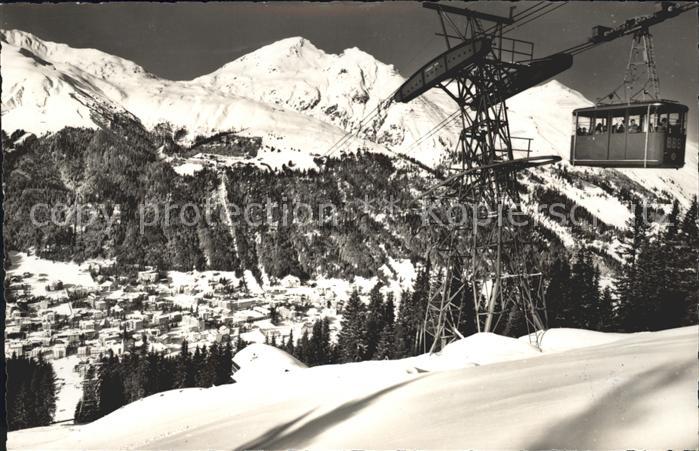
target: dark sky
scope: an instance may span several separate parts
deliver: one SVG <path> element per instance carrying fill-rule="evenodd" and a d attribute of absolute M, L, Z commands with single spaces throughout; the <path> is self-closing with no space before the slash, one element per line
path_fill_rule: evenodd
<path fill-rule="evenodd" d="M 174 80 L 189 79 L 210 72 L 245 53 L 285 37 L 303 36 L 325 51 L 335 53 L 355 46 L 394 66 L 404 75 L 409 75 L 432 56 L 444 50 L 443 40 L 433 34 L 439 29 L 436 14 L 413 2 L 375 3 L 145 3 L 81 4 L 6 4 L 0 6 L 0 22 L 3 28 L 15 28 L 33 33 L 43 39 L 66 43 L 73 47 L 91 47 L 132 60 L 156 75 Z M 616 26 L 628 18 L 653 12 L 654 2 L 597 2 L 572 2 L 514 32 L 509 36 L 534 41 L 536 56 L 543 56 L 584 41 L 595 24 Z M 652 28 L 662 96 L 688 104 L 693 113 L 690 131 L 696 139 L 698 70 L 697 37 L 697 14 L 694 10 Z M 576 57 L 573 68 L 556 78 L 593 99 L 605 94 L 621 82 L 631 41 L 628 37 L 602 46 Z M 474 2 L 465 6 L 482 11 L 503 14 L 513 5 L 522 10 L 534 2 Z"/>

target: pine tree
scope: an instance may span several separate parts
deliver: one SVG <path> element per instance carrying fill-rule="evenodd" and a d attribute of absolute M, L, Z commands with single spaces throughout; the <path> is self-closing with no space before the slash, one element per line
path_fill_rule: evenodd
<path fill-rule="evenodd" d="M 329 364 L 336 363 L 335 351 L 331 343 L 330 330 L 330 320 L 328 317 L 324 317 L 322 321 L 321 334 L 322 332 L 321 349 L 321 353 L 323 356 L 323 360 L 322 364 Z"/>
<path fill-rule="evenodd" d="M 395 304 L 393 292 L 389 292 L 386 298 L 386 303 L 385 301 L 382 314 L 383 318 L 383 323 L 387 325 L 390 324 L 392 327 L 395 322 Z"/>
<path fill-rule="evenodd" d="M 81 399 L 76 407 L 74 418 L 74 423 L 79 424 L 88 423 L 100 417 L 99 416 L 98 381 L 94 366 L 90 366 L 86 372 L 83 382 L 83 393 Z"/>
<path fill-rule="evenodd" d="M 429 301 L 430 293 L 430 264 L 428 263 L 418 276 L 415 283 L 412 298 L 412 328 L 414 333 L 413 346 L 411 351 L 411 355 L 417 355 L 425 351 L 431 347 L 432 343 L 430 341 L 423 343 L 420 349 L 420 332 L 422 328 Z M 432 340 L 428 337 L 425 337 L 425 340 Z"/>
<path fill-rule="evenodd" d="M 570 324 L 571 311 L 570 272 L 570 267 L 565 257 L 559 257 L 553 263 L 549 272 L 549 280 L 545 295 L 547 311 L 548 325 L 549 328 L 563 327 Z"/>
<path fill-rule="evenodd" d="M 412 293 L 408 291 L 404 291 L 401 296 L 401 302 L 400 302 L 394 328 L 395 341 L 394 348 L 394 357 L 399 358 L 408 357 L 412 355 L 415 347 L 415 338 L 417 331 L 413 320 L 415 316 Z"/>
<path fill-rule="evenodd" d="M 12 413 L 8 418 L 8 426 L 9 430 L 23 429 L 31 427 L 34 423 L 32 413 L 32 401 L 30 395 L 30 391 L 27 385 L 25 384 L 20 386 L 14 406 L 11 408 L 8 407 L 8 413 Z"/>
<path fill-rule="evenodd" d="M 342 362 L 354 362 L 364 360 L 367 351 L 366 322 L 366 307 L 361 301 L 356 289 L 351 295 L 347 303 L 343 309 L 343 315 L 340 332 L 338 338 L 338 346 L 340 358 Z"/>
<path fill-rule="evenodd" d="M 386 312 L 385 309 L 383 296 L 380 290 L 381 284 L 379 281 L 372 289 L 370 293 L 370 300 L 366 320 L 366 338 L 367 348 L 365 358 L 372 359 L 376 351 L 378 344 L 380 335 L 385 326 L 384 317 Z"/>
<path fill-rule="evenodd" d="M 99 372 L 98 395 L 99 415 L 100 417 L 108 414 L 116 410 L 126 404 L 123 383 L 121 375 L 118 370 L 119 360 L 111 354 L 103 360 Z"/>
<path fill-rule="evenodd" d="M 186 339 L 182 341 L 180 352 L 177 357 L 176 369 L 174 387 L 177 388 L 193 387 L 193 381 L 191 367 L 191 356 L 188 349 L 188 343 Z"/>
<path fill-rule="evenodd" d="M 198 386 L 203 387 L 210 387 L 215 385 L 217 369 L 220 365 L 221 355 L 220 348 L 217 343 L 214 342 L 210 347 L 199 375 L 199 382 Z"/>
<path fill-rule="evenodd" d="M 230 337 L 227 340 L 222 352 L 220 362 L 220 366 L 218 367 L 217 374 L 216 385 L 227 384 L 232 382 L 231 376 L 233 372 L 233 349 Z"/>
<path fill-rule="evenodd" d="M 697 291 L 696 275 L 694 267 L 687 267 L 679 250 L 662 242 L 656 241 L 644 244 L 639 254 L 632 280 L 626 285 L 634 289 L 620 291 L 619 318 L 623 329 L 628 332 L 661 330 L 690 324 L 689 313 L 694 305 Z"/>
<path fill-rule="evenodd" d="M 395 334 L 395 357 L 399 358 L 417 355 L 427 347 L 431 346 L 431 343 L 423 343 L 422 347 L 419 346 L 420 331 L 423 324 L 430 291 L 430 283 L 429 279 L 430 267 L 429 263 L 419 271 L 414 284 L 414 288 L 412 292 L 404 292 L 402 293 L 394 328 Z"/>
<path fill-rule="evenodd" d="M 648 241 L 648 235 L 649 225 L 644 215 L 645 211 L 644 207 L 637 203 L 634 208 L 634 216 L 627 223 L 627 229 L 630 230 L 631 237 L 627 258 L 628 263 L 633 266 L 641 247 Z"/>
<path fill-rule="evenodd" d="M 294 341 L 293 330 L 291 330 L 287 341 L 284 348 L 287 353 L 291 355 L 295 355 L 295 345 Z"/>
<path fill-rule="evenodd" d="M 684 217 L 681 224 L 681 231 L 685 239 L 692 245 L 696 246 L 699 239 L 699 230 L 697 222 L 699 219 L 699 213 L 697 203 L 697 196 L 694 196 L 689 208 Z"/>
<path fill-rule="evenodd" d="M 56 398 L 55 375 L 52 365 L 44 360 L 40 355 L 38 359 L 19 357 L 14 354 L 5 361 L 7 378 L 6 383 L 6 393 L 7 425 L 9 430 L 14 430 L 51 424 L 56 406 Z"/>
<path fill-rule="evenodd" d="M 386 324 L 379 337 L 379 340 L 376 352 L 373 359 L 380 360 L 385 360 L 392 359 L 395 354 L 395 335 L 394 328 L 392 324 Z"/>
<path fill-rule="evenodd" d="M 664 238 L 667 240 L 674 240 L 679 232 L 680 222 L 679 213 L 680 215 L 679 200 L 675 199 L 672 206 L 672 209 L 667 219 L 667 227 Z"/>
<path fill-rule="evenodd" d="M 601 296 L 598 308 L 599 313 L 598 314 L 599 321 L 596 329 L 603 332 L 615 330 L 614 329 L 617 323 L 614 314 L 612 291 L 611 291 L 610 287 L 605 287 Z"/>
<path fill-rule="evenodd" d="M 454 301 L 458 308 L 457 329 L 462 336 L 469 336 L 477 332 L 477 321 L 473 297 L 472 288 L 468 282 L 463 279 L 464 276 L 461 265 L 456 265 L 452 271 L 455 276 L 452 279 L 451 293 L 456 294 Z"/>
<path fill-rule="evenodd" d="M 310 366 L 309 361 L 309 335 L 307 330 L 304 330 L 301 338 L 297 344 L 295 357 L 299 360 Z"/>
<path fill-rule="evenodd" d="M 574 327 L 586 329 L 594 329 L 597 325 L 599 321 L 598 315 L 599 293 L 599 276 L 598 269 L 593 265 L 591 253 L 588 248 L 582 248 L 578 253 L 571 269 L 571 277 L 570 281 L 571 293 L 572 319 L 571 317 L 569 327 Z"/>
<path fill-rule="evenodd" d="M 314 323 L 308 345 L 307 352 L 307 366 L 315 366 L 323 363 L 325 357 L 323 354 L 323 343 L 322 324 L 321 320 L 316 320 Z"/>

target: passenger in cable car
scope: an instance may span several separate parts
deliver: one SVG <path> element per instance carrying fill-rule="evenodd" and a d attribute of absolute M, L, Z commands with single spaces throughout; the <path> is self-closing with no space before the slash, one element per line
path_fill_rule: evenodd
<path fill-rule="evenodd" d="M 677 135 L 681 135 L 681 127 L 680 120 L 678 119 L 676 119 L 670 129 L 670 134 Z"/>
<path fill-rule="evenodd" d="M 615 130 L 613 128 L 613 132 L 616 133 L 624 133 L 625 129 L 624 122 L 622 119 L 622 121 L 618 123 Z"/>
<path fill-rule="evenodd" d="M 640 128 L 639 127 L 636 123 L 634 119 L 631 119 L 630 122 L 628 132 L 631 133 L 638 133 L 640 132 Z"/>
<path fill-rule="evenodd" d="M 588 133 L 587 134 L 587 129 L 586 127 L 582 127 L 581 132 L 582 135 L 587 135 Z"/>
<path fill-rule="evenodd" d="M 595 126 L 594 133 L 596 134 L 600 134 L 607 130 L 603 130 L 603 126 L 601 122 L 600 122 Z"/>
<path fill-rule="evenodd" d="M 657 132 L 667 132 L 668 129 L 667 118 L 663 117 L 665 118 L 662 118 L 660 124 L 657 128 Z"/>

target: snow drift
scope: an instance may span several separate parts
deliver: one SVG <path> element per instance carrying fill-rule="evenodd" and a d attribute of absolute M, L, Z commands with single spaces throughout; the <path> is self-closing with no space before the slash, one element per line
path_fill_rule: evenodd
<path fill-rule="evenodd" d="M 281 374 L 304 368 L 307 366 L 287 353 L 275 347 L 258 343 L 254 343 L 247 346 L 242 350 L 236 354 L 233 360 L 239 370 L 235 372 L 234 378 L 237 382 L 254 381 L 264 378 L 274 378 Z"/>
<path fill-rule="evenodd" d="M 695 326 L 659 332 L 607 335 L 572 330 L 550 331 L 543 341 L 558 352 L 537 352 L 525 339 L 512 341 L 487 335 L 470 337 L 454 344 L 452 354 L 460 356 L 462 368 L 448 371 L 415 372 L 415 359 L 324 366 L 298 370 L 262 380 L 247 380 L 236 384 L 206 389 L 175 390 L 139 400 L 87 426 L 56 426 L 12 432 L 8 438 L 9 449 L 109 448 L 170 449 L 234 448 L 239 449 L 338 448 L 445 448 L 538 449 L 697 448 L 697 413 L 695 397 L 697 376 L 696 355 L 699 329 Z M 463 356 L 475 355 L 481 345 L 487 345 L 491 356 L 499 347 L 504 361 L 475 366 Z"/>

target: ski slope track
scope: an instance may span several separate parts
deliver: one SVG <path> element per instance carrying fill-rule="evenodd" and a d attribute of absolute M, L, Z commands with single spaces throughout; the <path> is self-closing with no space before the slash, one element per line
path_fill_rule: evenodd
<path fill-rule="evenodd" d="M 9 449 L 403 449 L 407 448 L 574 449 L 697 449 L 696 362 L 699 329 L 694 326 L 652 333 L 612 334 L 570 329 L 554 329 L 545 333 L 540 351 L 529 344 L 528 336 L 517 339 L 479 333 L 448 346 L 442 353 L 394 361 L 378 361 L 307 368 L 282 352 L 259 344 L 235 357 L 250 376 L 239 383 L 206 389 L 173 390 L 132 403 L 91 424 L 80 426 L 53 426 L 9 433 Z M 268 377 L 258 377 L 254 369 L 266 371 Z"/>

